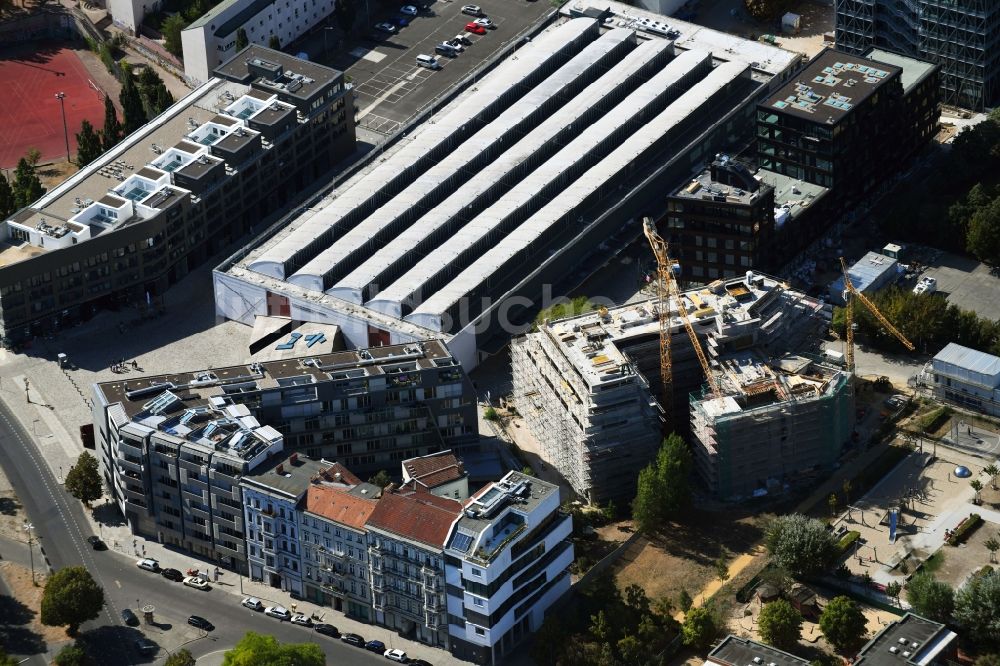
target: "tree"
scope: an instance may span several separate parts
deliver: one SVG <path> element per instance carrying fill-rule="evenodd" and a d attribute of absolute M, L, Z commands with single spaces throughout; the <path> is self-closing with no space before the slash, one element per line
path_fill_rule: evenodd
<path fill-rule="evenodd" d="M 761 611 L 758 620 L 758 625 L 762 639 L 767 643 L 781 649 L 788 649 L 795 645 L 799 639 L 803 617 L 787 600 L 779 599 L 765 605 Z"/>
<path fill-rule="evenodd" d="M 946 623 L 950 622 L 954 606 L 954 591 L 949 585 L 935 580 L 932 574 L 924 572 L 919 572 L 913 576 L 906 586 L 907 599 L 917 614 L 937 622 Z"/>
<path fill-rule="evenodd" d="M 996 560 L 996 554 L 997 550 L 1000 550 L 1000 541 L 993 537 L 991 537 L 985 541 L 984 545 L 990 553 L 990 562 L 995 564 Z"/>
<path fill-rule="evenodd" d="M 5 219 L 15 212 L 18 208 L 16 202 L 13 188 L 2 172 L 0 172 L 0 219 Z"/>
<path fill-rule="evenodd" d="M 993 653 L 989 653 L 978 656 L 974 663 L 974 666 L 1000 666 L 1000 655 Z"/>
<path fill-rule="evenodd" d="M 163 666 L 195 666 L 196 660 L 188 649 L 181 649 L 168 657 Z"/>
<path fill-rule="evenodd" d="M 105 114 L 103 130 L 101 134 L 104 150 L 108 150 L 119 142 L 121 138 L 122 128 L 117 116 L 117 112 L 112 101 L 110 96 L 106 95 L 104 99 L 105 107 Z"/>
<path fill-rule="evenodd" d="M 678 606 L 682 612 L 687 612 L 692 606 L 693 600 L 687 590 L 682 588 L 678 594 Z"/>
<path fill-rule="evenodd" d="M 861 610 L 853 600 L 845 596 L 837 596 L 824 609 L 819 620 L 820 628 L 826 639 L 837 649 L 842 651 L 859 644 L 864 638 L 867 632 L 866 620 Z"/>
<path fill-rule="evenodd" d="M 21 158 L 16 166 L 13 188 L 15 203 L 15 210 L 28 206 L 42 196 L 45 190 L 42 186 L 33 166 L 27 158 Z"/>
<path fill-rule="evenodd" d="M 674 432 L 664 440 L 654 461 L 640 472 L 636 497 L 633 501 L 633 519 L 640 530 L 647 533 L 656 529 L 671 515 L 684 508 L 690 503 L 691 491 L 689 478 L 692 466 L 692 456 L 685 442 Z"/>
<path fill-rule="evenodd" d="M 569 635 L 559 614 L 551 614 L 545 618 L 540 628 L 535 634 L 531 649 L 531 655 L 535 662 L 541 664 L 554 664 L 558 662 L 561 653 Z M 168 664 L 164 666 L 172 666 Z"/>
<path fill-rule="evenodd" d="M 146 115 L 140 92 L 132 78 L 130 72 L 126 69 L 123 76 L 123 83 L 119 98 L 123 113 L 123 134 L 127 136 L 144 125 L 146 121 Z"/>
<path fill-rule="evenodd" d="M 93 666 L 95 662 L 78 642 L 73 644 L 64 646 L 54 659 L 55 666 Z"/>
<path fill-rule="evenodd" d="M 962 635 L 981 645 L 1000 645 L 1000 572 L 992 571 L 984 575 L 974 576 L 955 594 L 953 620 L 966 631 Z"/>
<path fill-rule="evenodd" d="M 237 51 L 239 51 L 245 48 L 249 45 L 249 42 L 247 34 L 244 28 L 241 27 L 237 30 L 235 47 Z"/>
<path fill-rule="evenodd" d="M 830 511 L 831 516 L 836 516 L 838 507 L 838 499 L 836 493 L 831 493 L 828 498 L 828 504 Z"/>
<path fill-rule="evenodd" d="M 87 506 L 92 502 L 100 498 L 103 494 L 102 483 L 96 458 L 85 450 L 79 457 L 77 462 L 66 475 L 64 484 L 68 492 Z"/>
<path fill-rule="evenodd" d="M 339 27 L 346 33 L 350 33 L 354 26 L 357 13 L 354 0 L 336 0 L 334 11 Z"/>
<path fill-rule="evenodd" d="M 84 119 L 81 125 L 81 130 L 76 135 L 78 147 L 77 160 L 77 165 L 81 168 L 92 162 L 100 156 L 103 151 L 100 137 L 88 120 Z"/>
<path fill-rule="evenodd" d="M 0 666 L 17 666 L 19 662 L 12 657 L 10 657 L 0 646 Z"/>
<path fill-rule="evenodd" d="M 325 656 L 320 646 L 314 643 L 281 644 L 272 636 L 267 636 L 248 631 L 243 638 L 230 650 L 224 654 L 223 666 L 325 666 Z"/>
<path fill-rule="evenodd" d="M 178 57 L 182 57 L 182 51 L 181 32 L 189 25 L 181 13 L 176 13 L 167 17 L 161 25 L 160 31 L 164 38 L 164 47 L 172 54 Z"/>
<path fill-rule="evenodd" d="M 382 469 L 377 472 L 373 477 L 369 478 L 369 483 L 383 489 L 392 483 L 392 478 L 386 470 Z"/>
<path fill-rule="evenodd" d="M 171 93 L 167 89 L 163 83 L 156 89 L 155 97 L 151 102 L 152 107 L 155 111 L 154 115 L 158 115 L 171 106 L 175 101 Z"/>
<path fill-rule="evenodd" d="M 41 152 L 36 148 L 33 147 L 28 149 L 26 153 L 25 158 L 29 165 L 33 168 L 37 166 L 41 158 Z"/>
<path fill-rule="evenodd" d="M 894 581 L 886 585 L 885 590 L 885 594 L 889 597 L 895 600 L 896 604 L 899 605 L 899 598 L 903 588 L 902 584 L 898 581 Z"/>
<path fill-rule="evenodd" d="M 989 205 L 979 208 L 973 213 L 969 221 L 966 238 L 966 246 L 968 251 L 984 262 L 992 266 L 1000 266 L 1000 197 L 993 200 Z"/>
<path fill-rule="evenodd" d="M 973 489 L 975 493 L 974 501 L 979 504 L 981 501 L 980 493 L 983 488 L 983 484 L 979 479 L 974 479 L 970 481 L 970 485 Z"/>
<path fill-rule="evenodd" d="M 615 641 L 616 637 L 616 632 L 603 609 L 596 614 L 591 616 L 591 623 L 589 629 L 590 634 L 598 643 L 606 643 Z"/>
<path fill-rule="evenodd" d="M 693 608 L 686 613 L 682 629 L 683 642 L 685 646 L 703 649 L 707 647 L 715 637 L 717 631 L 715 620 L 711 612 L 705 608 Z"/>
<path fill-rule="evenodd" d="M 720 581 L 725 582 L 729 579 L 729 567 L 724 553 L 715 560 L 714 565 L 716 570 L 716 574 Z"/>
<path fill-rule="evenodd" d="M 67 633 L 74 636 L 82 622 L 97 618 L 105 602 L 103 589 L 96 583 L 88 571 L 83 566 L 74 566 L 61 569 L 53 574 L 47 581 L 42 597 L 40 618 L 42 623 L 49 626 L 67 626 Z"/>
<path fill-rule="evenodd" d="M 281 43 L 279 37 L 273 34 L 269 37 L 268 48 L 276 50 L 281 50 Z"/>
<path fill-rule="evenodd" d="M 836 552 L 836 540 L 820 521 L 798 514 L 776 517 L 767 527 L 765 535 L 765 544 L 775 562 L 787 570 L 793 575 L 800 576 L 818 573 L 826 568 L 832 560 Z"/>
<path fill-rule="evenodd" d="M 996 491 L 997 488 L 996 482 L 996 478 L 1000 473 L 1000 468 L 995 464 L 991 463 L 990 465 L 986 466 L 983 470 L 990 478 L 991 488 Z"/>

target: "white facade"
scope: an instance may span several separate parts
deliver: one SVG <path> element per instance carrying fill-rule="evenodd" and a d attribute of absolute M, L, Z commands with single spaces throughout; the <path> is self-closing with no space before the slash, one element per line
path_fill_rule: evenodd
<path fill-rule="evenodd" d="M 182 31 L 181 36 L 185 74 L 191 82 L 200 83 L 208 80 L 213 70 L 236 53 L 236 39 L 238 30 L 242 28 L 246 31 L 248 43 L 268 46 L 272 36 L 276 36 L 282 46 L 288 45 L 324 19 L 334 9 L 334 0 L 225 0 Z"/>
<path fill-rule="evenodd" d="M 931 377 L 933 390 L 936 397 L 991 416 L 1000 416 L 1000 357 L 981 352 L 954 343 L 950 343 L 931 360 Z"/>
<path fill-rule="evenodd" d="M 107 7 L 114 24 L 118 27 L 129 31 L 134 35 L 139 34 L 141 25 L 146 15 L 158 13 L 162 8 L 162 0 L 108 0 Z"/>

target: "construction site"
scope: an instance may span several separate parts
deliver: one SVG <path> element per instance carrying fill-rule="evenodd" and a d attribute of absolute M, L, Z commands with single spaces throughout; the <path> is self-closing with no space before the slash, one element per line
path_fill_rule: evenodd
<path fill-rule="evenodd" d="M 687 436 L 694 449 L 698 473 L 714 496 L 725 499 L 744 497 L 789 484 L 811 473 L 829 469 L 852 434 L 855 412 L 850 370 L 804 351 L 828 329 L 832 308 L 768 276 L 748 272 L 744 277 L 717 281 L 706 287 L 677 291 L 664 300 L 668 317 L 658 299 L 543 323 L 538 330 L 511 342 L 514 405 L 540 444 L 542 458 L 560 470 L 577 493 L 594 504 L 633 496 L 638 472 L 654 458 L 665 431 L 673 430 Z M 661 321 L 669 342 L 669 390 L 664 390 Z"/>

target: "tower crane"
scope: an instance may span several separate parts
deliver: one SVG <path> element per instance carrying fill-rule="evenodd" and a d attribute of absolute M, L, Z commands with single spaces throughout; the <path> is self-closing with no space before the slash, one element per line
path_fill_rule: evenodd
<path fill-rule="evenodd" d="M 846 305 L 845 309 L 847 370 L 854 372 L 855 361 L 854 353 L 853 306 L 855 299 L 860 301 L 884 327 L 910 351 L 915 351 L 915 345 L 911 342 L 879 312 L 875 305 L 854 286 L 850 279 L 849 272 L 844 258 L 840 256 L 840 261 L 844 279 L 845 297 Z"/>
<path fill-rule="evenodd" d="M 721 392 L 686 310 L 682 305 L 680 293 L 673 272 L 674 263 L 669 256 L 667 243 L 658 233 L 652 219 L 644 217 L 643 228 L 644 234 L 649 242 L 657 263 L 657 307 L 659 319 L 659 342 L 663 408 L 672 411 L 673 407 L 672 353 L 671 344 L 670 317 L 670 301 L 672 297 L 677 304 L 679 313 L 708 383 L 715 397 L 721 397 Z"/>

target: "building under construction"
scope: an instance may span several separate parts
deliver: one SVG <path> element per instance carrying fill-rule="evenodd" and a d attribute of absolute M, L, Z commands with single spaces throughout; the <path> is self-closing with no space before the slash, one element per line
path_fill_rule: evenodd
<path fill-rule="evenodd" d="M 638 472 L 654 458 L 666 426 L 687 436 L 694 448 L 699 474 L 713 494 L 725 498 L 750 495 L 762 488 L 794 481 L 806 472 L 830 467 L 853 428 L 853 398 L 848 372 L 796 353 L 830 325 L 831 307 L 766 276 L 750 273 L 680 293 L 680 302 L 671 298 L 673 402 L 667 407 L 660 403 L 659 313 L 653 300 L 544 323 L 538 331 L 514 340 L 511 346 L 514 404 L 539 443 L 543 460 L 556 467 L 579 494 L 594 503 L 633 496 Z M 721 398 L 707 390 L 704 375 L 677 310 L 684 307 L 719 382 Z"/>

